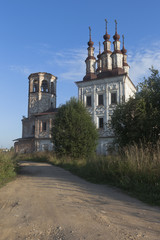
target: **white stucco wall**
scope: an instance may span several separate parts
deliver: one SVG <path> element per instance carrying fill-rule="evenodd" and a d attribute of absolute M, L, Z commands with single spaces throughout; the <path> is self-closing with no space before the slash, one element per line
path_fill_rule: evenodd
<path fill-rule="evenodd" d="M 77 81 L 79 101 L 80 100 L 84 103 L 85 107 L 86 105 L 87 96 L 91 96 L 91 103 L 92 101 L 91 107 L 87 107 L 87 109 L 91 116 L 97 128 L 99 128 L 99 118 L 103 118 L 104 120 L 104 127 L 102 131 L 100 131 L 99 144 L 98 142 L 97 151 L 98 153 L 105 154 L 106 152 L 107 146 L 110 145 L 114 138 L 113 136 L 113 132 L 109 129 L 107 129 L 107 125 L 106 125 L 111 119 L 114 110 L 117 105 L 118 104 L 123 102 L 124 98 L 126 102 L 126 100 L 130 98 L 128 97 L 133 96 L 133 95 L 136 90 L 133 84 L 127 75 L 123 74 L 125 75 L 121 75 L 113 77 L 95 80 L 78 82 Z M 117 104 L 112 104 L 111 103 L 111 94 L 116 92 L 117 96 Z M 98 105 L 98 96 L 99 94 L 103 95 L 103 105 Z"/>

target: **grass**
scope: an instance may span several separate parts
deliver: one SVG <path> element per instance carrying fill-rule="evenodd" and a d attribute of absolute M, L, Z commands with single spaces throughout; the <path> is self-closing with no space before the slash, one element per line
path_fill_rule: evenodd
<path fill-rule="evenodd" d="M 18 165 L 16 159 L 16 155 L 12 152 L 0 152 L 0 187 L 4 185 L 6 183 L 10 181 L 15 178 L 18 170 Z"/>
<path fill-rule="evenodd" d="M 148 144 L 146 147 L 134 145 L 125 148 L 121 154 L 106 156 L 93 156 L 88 159 L 73 159 L 63 156 L 65 157 L 58 158 L 55 154 L 51 153 L 40 153 L 21 155 L 18 156 L 19 160 L 25 160 L 43 162 L 48 162 L 53 164 L 64 168 L 79 176 L 84 178 L 89 181 L 94 183 L 109 184 L 118 187 L 122 189 L 131 195 L 136 197 L 141 200 L 150 204 L 156 205 L 160 205 L 160 141 L 154 148 Z"/>

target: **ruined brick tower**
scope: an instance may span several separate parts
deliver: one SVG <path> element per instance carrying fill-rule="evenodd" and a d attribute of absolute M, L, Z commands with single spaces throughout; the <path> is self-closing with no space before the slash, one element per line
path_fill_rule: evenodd
<path fill-rule="evenodd" d="M 51 140 L 51 134 L 52 122 L 54 118 L 56 111 L 57 111 L 56 106 L 56 85 L 57 77 L 51 74 L 44 72 L 34 73 L 29 75 L 28 79 L 29 79 L 28 107 L 28 118 L 24 117 L 22 120 L 22 138 L 16 139 L 15 142 L 15 151 L 23 153 L 28 152 L 42 151 L 47 150 L 51 151 L 53 148 L 53 144 Z"/>
<path fill-rule="evenodd" d="M 28 76 L 29 82 L 29 93 L 28 112 L 28 117 L 37 113 L 43 112 L 47 110 L 52 107 L 52 108 L 56 108 L 56 80 L 57 78 L 51 74 L 42 72 L 38 72 L 40 73 L 36 73 L 30 74 L 29 78 Z"/>

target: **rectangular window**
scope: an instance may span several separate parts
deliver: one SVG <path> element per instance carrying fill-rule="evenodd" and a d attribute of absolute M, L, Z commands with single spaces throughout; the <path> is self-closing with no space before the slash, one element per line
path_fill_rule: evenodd
<path fill-rule="evenodd" d="M 103 95 L 98 95 L 98 105 L 104 105 L 103 102 Z"/>
<path fill-rule="evenodd" d="M 117 104 L 117 93 L 115 92 L 116 93 L 111 93 L 111 104 Z"/>
<path fill-rule="evenodd" d="M 35 134 L 35 125 L 33 125 L 32 128 L 32 134 Z"/>
<path fill-rule="evenodd" d="M 91 107 L 91 96 L 87 96 L 86 106 L 89 107 Z"/>
<path fill-rule="evenodd" d="M 46 122 L 43 122 L 42 129 L 44 131 L 46 131 Z"/>
<path fill-rule="evenodd" d="M 99 128 L 103 128 L 104 123 L 103 118 L 99 118 Z"/>

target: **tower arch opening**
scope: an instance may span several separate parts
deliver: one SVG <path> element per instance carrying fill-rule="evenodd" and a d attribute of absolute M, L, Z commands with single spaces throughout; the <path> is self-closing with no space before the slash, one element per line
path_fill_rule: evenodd
<path fill-rule="evenodd" d="M 41 86 L 41 92 L 49 92 L 49 89 L 47 80 L 43 80 Z"/>
<path fill-rule="evenodd" d="M 34 80 L 33 85 L 33 92 L 38 92 L 38 80 Z"/>

